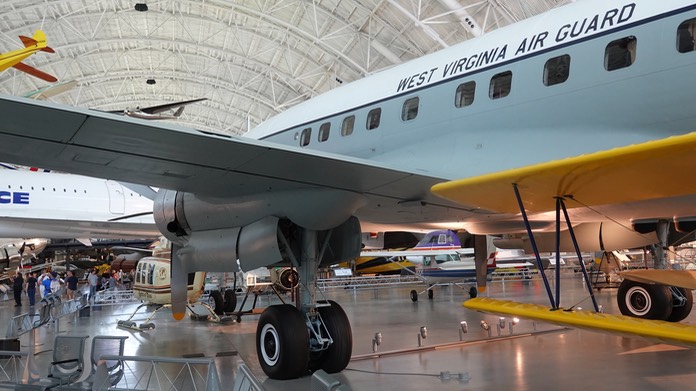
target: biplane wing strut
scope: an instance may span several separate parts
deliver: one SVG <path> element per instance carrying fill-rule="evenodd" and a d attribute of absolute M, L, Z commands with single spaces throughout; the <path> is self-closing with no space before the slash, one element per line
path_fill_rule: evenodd
<path fill-rule="evenodd" d="M 596 300 L 584 262 L 582 261 L 582 257 L 567 210 L 564 197 L 556 196 L 556 219 L 555 223 L 556 227 L 556 236 L 555 240 L 556 248 L 555 254 L 556 258 L 555 266 L 556 288 L 554 297 L 547 277 L 544 272 L 544 267 L 535 241 L 534 236 L 517 183 L 513 183 L 512 186 L 529 239 L 541 275 L 553 310 L 559 309 L 560 305 L 560 236 L 561 227 L 560 214 L 562 210 L 566 222 L 569 234 L 581 268 L 588 291 L 592 300 L 594 311 L 599 312 L 599 307 Z"/>

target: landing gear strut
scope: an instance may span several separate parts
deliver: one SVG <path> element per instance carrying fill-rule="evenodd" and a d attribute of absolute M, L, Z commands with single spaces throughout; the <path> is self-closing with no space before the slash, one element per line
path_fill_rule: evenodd
<path fill-rule="evenodd" d="M 280 230 L 278 236 L 285 249 L 285 253 L 297 269 L 301 283 L 296 291 L 297 307 L 288 304 L 269 306 L 262 314 L 257 325 L 256 338 L 257 353 L 262 369 L 270 378 L 282 380 L 300 377 L 320 369 L 330 373 L 342 371 L 348 365 L 352 352 L 352 332 L 348 318 L 342 308 L 333 301 L 316 301 L 316 286 L 317 272 L 322 256 L 328 245 L 330 234 L 325 235 L 320 251 L 317 231 L 301 229 L 301 255 L 299 261 L 293 253 L 287 239 Z"/>
<path fill-rule="evenodd" d="M 620 311 L 624 315 L 645 319 L 664 320 L 672 322 L 677 322 L 686 318 L 689 314 L 693 306 L 693 294 L 691 290 L 684 288 L 676 287 L 672 287 L 660 284 L 652 284 L 639 282 L 628 279 L 624 279 L 619 287 L 617 294 L 617 300 Z"/>

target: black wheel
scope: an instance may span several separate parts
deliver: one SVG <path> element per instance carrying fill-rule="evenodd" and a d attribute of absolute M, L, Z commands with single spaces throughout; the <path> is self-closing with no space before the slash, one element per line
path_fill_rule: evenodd
<path fill-rule="evenodd" d="M 224 307 L 224 303 L 222 295 L 220 291 L 214 290 L 210 292 L 208 300 L 208 304 L 214 312 L 215 314 L 219 315 L 223 314 Z"/>
<path fill-rule="evenodd" d="M 346 368 L 350 360 L 352 352 L 352 332 L 349 320 L 343 309 L 338 304 L 333 301 L 329 300 L 330 307 L 319 307 L 318 310 L 333 341 L 329 347 L 318 355 L 314 354 L 312 358 L 312 365 L 309 366 L 311 370 L 321 369 L 329 373 L 334 373 L 339 372 Z"/>
<path fill-rule="evenodd" d="M 620 310 L 623 315 L 646 319 L 663 320 L 668 319 L 672 310 L 672 295 L 667 286 L 656 284 L 647 284 L 625 279 L 620 285 L 617 294 L 618 305 Z"/>
<path fill-rule="evenodd" d="M 670 288 L 676 290 L 685 298 L 683 305 L 679 306 L 672 306 L 672 310 L 671 313 L 667 319 L 667 321 L 674 322 L 678 322 L 686 318 L 690 313 L 693 306 L 693 292 L 689 289 L 677 287 Z M 673 296 L 673 301 L 677 298 Z"/>
<path fill-rule="evenodd" d="M 234 291 L 230 289 L 226 289 L 224 295 L 224 312 L 226 313 L 230 313 L 234 312 L 237 304 L 237 297 Z"/>
<path fill-rule="evenodd" d="M 434 293 L 432 289 L 428 289 L 427 292 L 428 299 L 433 299 Z"/>
<path fill-rule="evenodd" d="M 469 291 L 470 298 L 476 298 L 478 294 L 477 288 L 473 286 L 472 286 Z"/>
<path fill-rule="evenodd" d="M 307 373 L 309 357 L 309 333 L 302 314 L 293 305 L 286 304 L 282 305 L 274 305 L 266 308 L 259 318 L 256 334 L 256 345 L 259 362 L 265 374 L 271 379 L 284 380 L 299 377 Z"/>
<path fill-rule="evenodd" d="M 413 302 L 417 302 L 418 300 L 418 294 L 416 290 L 411 290 L 410 293 L 410 297 Z"/>

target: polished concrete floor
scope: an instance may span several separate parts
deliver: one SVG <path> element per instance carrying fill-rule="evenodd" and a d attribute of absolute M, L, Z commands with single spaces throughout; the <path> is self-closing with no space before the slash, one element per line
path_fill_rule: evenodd
<path fill-rule="evenodd" d="M 569 329 L 523 320 L 510 331 L 509 323 L 498 333 L 499 318 L 466 310 L 460 305 L 469 295 L 458 287 L 437 287 L 432 301 L 422 294 L 418 303 L 409 299 L 409 291 L 424 286 L 402 286 L 376 289 L 347 290 L 341 289 L 326 291 L 325 296 L 342 305 L 351 321 L 354 341 L 353 359 L 346 370 L 333 376 L 354 390 L 584 390 L 667 390 L 696 388 L 696 351 L 665 345 L 656 345 L 642 340 Z M 38 362 L 50 360 L 50 350 L 55 333 L 70 335 L 128 335 L 126 354 L 179 357 L 201 355 L 214 358 L 225 389 L 230 389 L 239 363 L 244 360 L 267 390 L 310 390 L 310 378 L 282 381 L 268 380 L 258 365 L 255 348 L 256 315 L 243 316 L 241 323 L 220 324 L 190 320 L 174 321 L 165 310 L 155 316 L 156 329 L 143 332 L 116 328 L 116 320 L 127 318 L 136 306 L 131 304 L 103 307 L 86 317 L 69 316 L 60 320 L 58 326 L 43 327 L 35 333 L 38 346 L 28 347 L 28 335 L 21 336 L 22 350 L 34 349 Z M 540 280 L 489 283 L 488 296 L 546 304 L 547 298 Z M 580 278 L 568 273 L 562 280 L 562 306 L 591 307 Z M 15 307 L 12 300 L 0 303 L 0 326 L 7 323 L 12 316 L 29 310 L 25 299 L 24 307 Z M 608 313 L 617 313 L 614 289 L 605 289 L 597 293 L 598 301 Z M 377 332 L 382 333 L 382 342 L 373 355 L 373 339 Z M 468 332 L 460 343 L 460 321 L 467 321 Z M 277 298 L 266 296 L 259 298 L 261 306 L 276 302 Z M 428 329 L 419 349 L 418 333 L 422 325 Z M 491 325 L 491 336 L 479 326 L 483 319 Z M 696 325 L 696 315 L 692 314 L 684 321 Z M 134 318 L 139 323 L 147 318 L 144 314 Z"/>

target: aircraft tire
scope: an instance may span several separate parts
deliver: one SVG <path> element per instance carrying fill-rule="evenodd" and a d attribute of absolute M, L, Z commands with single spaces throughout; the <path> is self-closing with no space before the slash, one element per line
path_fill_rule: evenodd
<path fill-rule="evenodd" d="M 231 289 L 227 289 L 224 294 L 224 312 L 227 313 L 232 313 L 235 311 L 237 303 L 237 297 L 235 292 Z"/>
<path fill-rule="evenodd" d="M 622 314 L 628 316 L 645 319 L 662 320 L 667 320 L 670 316 L 672 309 L 672 296 L 668 286 L 657 284 L 647 284 L 624 279 L 620 285 L 617 292 L 617 299 L 619 308 Z"/>
<path fill-rule="evenodd" d="M 413 302 L 417 302 L 418 300 L 418 294 L 416 290 L 411 290 L 410 293 L 410 297 Z"/>
<path fill-rule="evenodd" d="M 257 353 L 260 365 L 266 375 L 270 378 L 278 380 L 285 380 L 299 377 L 307 374 L 309 359 L 309 334 L 302 313 L 293 306 L 288 304 L 268 306 L 259 318 L 256 333 L 256 343 Z"/>
<path fill-rule="evenodd" d="M 677 287 L 672 287 L 678 291 L 687 299 L 683 306 L 673 307 L 671 313 L 667 319 L 667 321 L 674 322 L 678 322 L 686 318 L 690 313 L 692 309 L 693 305 L 693 292 L 689 289 Z"/>
<path fill-rule="evenodd" d="M 432 289 L 428 289 L 427 292 L 428 299 L 433 299 L 434 295 L 434 293 Z"/>
<path fill-rule="evenodd" d="M 221 292 L 217 290 L 212 290 L 210 294 L 208 301 L 209 306 L 210 306 L 214 313 L 218 315 L 222 315 L 224 311 L 224 303 L 223 298 Z"/>
<path fill-rule="evenodd" d="M 469 292 L 470 298 L 476 298 L 478 294 L 477 288 L 472 286 L 469 290 Z"/>
<path fill-rule="evenodd" d="M 353 341 L 352 340 L 352 332 L 349 320 L 343 309 L 336 302 L 329 300 L 330 307 L 319 307 L 318 310 L 333 341 L 329 347 L 318 355 L 313 355 L 310 365 L 311 370 L 321 369 L 328 373 L 334 373 L 339 372 L 346 368 L 351 358 Z"/>

